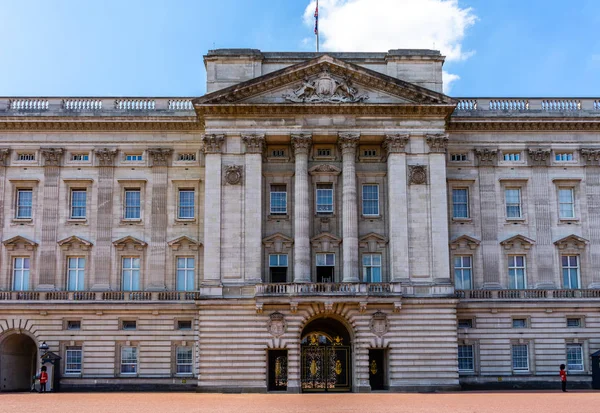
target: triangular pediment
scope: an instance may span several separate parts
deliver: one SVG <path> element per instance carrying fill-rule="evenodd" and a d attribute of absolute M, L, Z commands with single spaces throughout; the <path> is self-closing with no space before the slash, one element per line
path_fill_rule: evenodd
<path fill-rule="evenodd" d="M 174 239 L 168 242 L 168 244 L 172 249 L 177 250 L 181 248 L 182 246 L 187 245 L 188 248 L 192 250 L 197 250 L 200 245 L 201 247 L 201 243 L 200 243 L 196 240 L 190 237 L 184 235 Z"/>
<path fill-rule="evenodd" d="M 324 232 L 312 238 L 311 238 L 310 242 L 312 247 L 317 251 L 324 252 L 330 252 L 341 244 L 342 240 L 343 239 L 339 238 L 332 234 L 327 232 Z"/>
<path fill-rule="evenodd" d="M 568 236 L 558 240 L 553 243 L 560 249 L 569 249 L 567 248 L 576 249 L 583 249 L 588 244 L 588 240 L 578 236 L 574 234 Z"/>
<path fill-rule="evenodd" d="M 281 233 L 275 233 L 263 239 L 263 244 L 273 243 L 274 242 L 279 241 L 289 243 L 293 243 L 293 239 Z"/>
<path fill-rule="evenodd" d="M 387 238 L 377 233 L 372 232 L 362 236 L 359 240 L 359 248 L 365 248 L 369 251 L 376 251 L 379 249 L 384 248 L 388 241 Z"/>
<path fill-rule="evenodd" d="M 122 238 L 121 238 L 113 242 L 113 245 L 119 249 L 123 249 L 127 246 L 131 246 L 138 250 L 144 248 L 147 244 L 147 243 L 132 236 L 127 236 Z"/>
<path fill-rule="evenodd" d="M 208 94 L 193 101 L 197 111 L 202 112 L 202 106 L 241 104 L 280 104 L 301 105 L 305 104 L 334 105 L 346 104 L 359 105 L 369 104 L 422 105 L 448 105 L 450 114 L 456 102 L 448 96 L 357 65 L 325 54 L 320 56 Z"/>
<path fill-rule="evenodd" d="M 282 253 L 280 252 L 286 251 L 292 248 L 294 242 L 293 239 L 281 233 L 276 233 L 264 238 L 262 241 L 266 249 L 271 252 Z"/>
<path fill-rule="evenodd" d="M 467 235 L 463 235 L 456 238 L 450 242 L 450 246 L 452 250 L 461 249 L 468 249 L 475 250 L 480 243 L 480 241 L 474 238 Z"/>
<path fill-rule="evenodd" d="M 25 249 L 30 250 L 31 250 L 39 245 L 35 242 L 29 239 L 22 236 L 16 236 L 2 242 L 9 249 L 13 249 L 21 244 Z"/>
<path fill-rule="evenodd" d="M 85 250 L 89 249 L 93 244 L 86 240 L 77 236 L 73 235 L 62 240 L 58 241 L 58 245 L 64 249 L 69 249 L 76 245 L 78 245 L 80 249 Z"/>
<path fill-rule="evenodd" d="M 531 248 L 535 241 L 529 238 L 519 234 L 500 242 L 503 247 L 508 250 L 515 248 L 516 249 L 521 248 L 519 249 L 527 250 Z"/>

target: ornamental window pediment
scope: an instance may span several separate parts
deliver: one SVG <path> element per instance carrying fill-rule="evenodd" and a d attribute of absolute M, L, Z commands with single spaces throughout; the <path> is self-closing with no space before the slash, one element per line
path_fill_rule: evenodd
<path fill-rule="evenodd" d="M 467 235 L 463 235 L 456 238 L 450 242 L 450 246 L 452 250 L 474 250 L 480 245 L 480 240 L 474 238 Z"/>
<path fill-rule="evenodd" d="M 315 250 L 320 251 L 331 251 L 335 248 L 339 247 L 342 241 L 343 240 L 330 233 L 326 232 L 320 234 L 316 236 L 311 239 L 311 245 Z"/>
<path fill-rule="evenodd" d="M 271 252 L 280 253 L 285 251 L 289 251 L 292 247 L 294 242 L 293 239 L 281 233 L 276 233 L 263 239 L 262 241 L 266 249 Z"/>
<path fill-rule="evenodd" d="M 144 249 L 147 245 L 147 243 L 134 237 L 130 236 L 126 236 L 117 240 L 112 243 L 118 250 L 131 249 L 140 251 Z"/>
<path fill-rule="evenodd" d="M 92 243 L 84 239 L 74 235 L 59 241 L 58 240 L 58 244 L 63 250 L 67 251 L 73 249 L 79 249 L 83 251 L 89 250 L 93 245 Z"/>
<path fill-rule="evenodd" d="M 387 245 L 388 239 L 381 235 L 372 232 L 363 236 L 359 240 L 359 248 L 367 250 L 369 252 L 374 252 L 382 250 Z"/>
<path fill-rule="evenodd" d="M 311 176 L 320 175 L 332 175 L 336 176 L 340 174 L 342 171 L 341 169 L 333 165 L 329 164 L 322 164 L 311 167 L 308 171 Z"/>
<path fill-rule="evenodd" d="M 579 250 L 584 249 L 589 242 L 588 240 L 573 234 L 560 239 L 553 243 L 561 250 Z"/>
<path fill-rule="evenodd" d="M 8 250 L 22 249 L 30 251 L 34 250 L 39 244 L 29 239 L 22 236 L 16 236 L 2 242 Z"/>
<path fill-rule="evenodd" d="M 169 247 L 175 251 L 186 249 L 193 251 L 197 251 L 202 244 L 194 239 L 187 236 L 181 236 L 168 242 Z"/>
<path fill-rule="evenodd" d="M 516 235 L 509 238 L 499 243 L 504 247 L 505 250 L 529 250 L 535 243 L 535 241 L 522 235 Z"/>

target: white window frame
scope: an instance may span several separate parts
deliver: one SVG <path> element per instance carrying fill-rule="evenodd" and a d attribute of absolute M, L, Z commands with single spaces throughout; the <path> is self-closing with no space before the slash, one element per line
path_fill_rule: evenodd
<path fill-rule="evenodd" d="M 123 220 L 137 221 L 141 220 L 142 198 L 142 189 L 138 187 L 131 187 L 129 188 L 125 188 L 123 194 Z M 132 193 L 137 192 L 139 196 L 138 200 L 139 202 L 137 206 L 130 206 L 128 203 L 128 199 L 127 195 L 130 191 Z M 128 217 L 128 209 L 135 210 L 137 207 L 137 217 Z"/>
<path fill-rule="evenodd" d="M 287 206 L 287 184 L 273 183 L 270 185 L 270 189 L 269 210 L 271 215 L 285 215 L 288 213 Z M 273 201 L 274 203 L 273 194 L 283 195 L 283 200 L 285 211 L 275 210 L 274 212 L 274 206 Z M 274 191 L 273 188 L 278 187 L 285 187 L 285 191 Z"/>
<path fill-rule="evenodd" d="M 327 267 L 335 267 L 335 253 L 316 253 L 315 258 L 315 262 L 317 267 L 322 267 L 320 266 Z M 333 264 L 326 264 L 327 262 L 327 257 L 332 257 Z M 320 256 L 324 258 L 324 264 L 320 265 L 319 264 L 319 260 Z"/>
<path fill-rule="evenodd" d="M 580 328 L 583 326 L 583 322 L 581 317 L 567 317 L 566 320 L 566 327 L 569 328 Z M 571 321 L 576 321 L 576 325 L 569 325 L 570 320 Z"/>
<path fill-rule="evenodd" d="M 522 188 L 518 187 L 505 187 L 504 190 L 505 210 L 506 218 L 507 220 L 516 219 L 523 219 L 522 198 Z M 518 197 L 518 203 L 511 202 L 510 204 L 508 201 L 508 191 L 517 191 Z M 512 216 L 509 212 L 509 207 L 518 207 L 518 212 L 519 212 L 517 216 Z"/>
<path fill-rule="evenodd" d="M 32 261 L 31 257 L 27 256 L 12 256 L 13 276 L 13 291 L 27 291 L 30 289 L 31 277 L 31 265 Z M 28 267 L 24 267 L 26 262 L 28 263 Z M 16 265 L 21 262 L 20 266 Z"/>
<path fill-rule="evenodd" d="M 519 329 L 528 328 L 529 324 L 529 320 L 525 317 L 516 317 L 512 318 L 512 328 Z M 516 322 L 519 323 L 522 321 L 523 323 L 523 325 L 517 325 Z"/>
<path fill-rule="evenodd" d="M 27 219 L 29 220 L 33 218 L 33 188 L 17 188 L 16 192 L 15 215 L 15 219 Z M 29 205 L 22 203 L 21 194 L 24 193 L 30 193 Z M 29 208 L 29 215 L 19 213 L 21 208 Z"/>
<path fill-rule="evenodd" d="M 380 198 L 379 191 L 379 185 L 372 183 L 366 183 L 362 185 L 362 212 L 363 216 L 380 216 L 379 199 Z M 365 189 L 369 187 L 375 187 L 375 198 L 367 198 L 365 195 Z M 375 210 L 372 214 L 367 212 L 366 202 L 375 202 Z M 368 194 L 371 195 L 373 194 Z"/>
<path fill-rule="evenodd" d="M 453 219 L 470 219 L 469 202 L 469 187 L 452 187 L 452 215 Z M 454 195 L 455 191 L 464 191 L 466 195 L 466 202 L 456 202 Z M 466 209 L 466 216 L 458 216 L 457 214 L 456 205 L 464 205 Z"/>
<path fill-rule="evenodd" d="M 361 259 L 363 272 L 362 277 L 362 282 L 369 283 L 379 283 L 383 282 L 382 269 L 382 254 L 378 253 L 363 253 Z M 379 269 L 379 280 L 373 280 L 373 269 Z M 374 260 L 375 256 L 379 258 L 379 265 Z"/>
<path fill-rule="evenodd" d="M 193 256 L 176 256 L 176 285 L 177 291 L 194 291 L 195 285 L 195 278 L 196 258 Z M 184 288 L 182 289 L 179 288 L 180 272 L 182 272 L 184 278 L 183 279 Z M 191 285 L 188 285 L 189 274 L 192 280 Z M 182 259 L 185 266 L 180 266 L 181 262 Z M 190 268 L 189 264 L 190 264 L 189 260 L 192 260 L 192 265 Z"/>
<path fill-rule="evenodd" d="M 581 264 L 581 259 L 580 255 L 574 254 L 563 254 L 560 256 L 561 262 L 561 281 L 562 288 L 569 289 L 581 289 L 581 270 L 580 272 Z M 577 279 L 577 286 L 571 286 L 571 270 L 576 269 Z M 568 270 L 569 274 L 569 282 L 567 286 L 565 282 L 564 275 L 565 270 Z M 576 257 L 577 262 L 576 266 L 570 266 L 570 257 Z M 568 264 L 565 267 L 563 264 L 563 257 L 567 257 Z"/>
<path fill-rule="evenodd" d="M 580 373 L 585 371 L 585 367 L 584 350 L 583 345 L 579 343 L 566 343 L 566 363 L 568 372 L 578 372 Z M 579 364 L 569 364 L 569 357 L 571 353 L 569 349 L 577 349 L 579 357 L 577 358 L 582 362 Z M 573 366 L 577 368 L 573 368 Z"/>
<path fill-rule="evenodd" d="M 555 162 L 562 162 L 560 163 L 567 162 L 572 162 L 576 161 L 575 156 L 573 151 L 555 151 L 554 154 L 554 158 Z"/>
<path fill-rule="evenodd" d="M 65 375 L 74 374 L 72 375 L 77 375 L 82 373 L 83 358 L 83 351 L 82 346 L 67 346 L 65 350 Z M 78 361 L 73 362 L 69 362 L 70 357 L 73 357 L 74 355 L 78 355 Z M 77 367 L 73 368 L 73 366 L 79 366 Z"/>
<path fill-rule="evenodd" d="M 512 254 L 507 256 L 507 264 L 509 289 L 515 289 L 515 290 L 527 288 L 527 255 L 521 254 Z M 517 278 L 518 274 L 518 270 L 523 270 L 523 286 L 519 287 L 518 279 Z M 523 266 L 516 265 L 517 257 L 523 257 Z M 513 285 L 512 281 L 511 272 L 514 272 L 515 281 Z"/>
<path fill-rule="evenodd" d="M 121 283 L 123 291 L 139 291 L 141 288 L 141 256 L 121 256 Z M 125 280 L 126 274 L 129 274 L 130 279 L 129 285 L 125 285 Z M 134 289 L 136 282 L 134 282 L 134 276 L 138 277 L 137 278 L 138 289 Z M 130 260 L 130 265 L 126 267 L 126 260 Z M 136 267 L 134 264 L 137 259 L 138 266 Z"/>
<path fill-rule="evenodd" d="M 125 153 L 124 156 L 124 161 L 129 162 L 139 162 L 143 161 L 143 153 Z"/>
<path fill-rule="evenodd" d="M 194 374 L 193 370 L 194 366 L 193 347 L 189 346 L 177 346 L 175 349 L 175 354 L 176 374 L 181 376 L 186 375 L 190 376 Z M 185 350 L 186 354 L 185 360 L 182 358 L 180 358 L 180 350 Z M 190 371 L 180 371 L 180 367 L 185 367 L 185 369 Z"/>
<path fill-rule="evenodd" d="M 503 151 L 502 154 L 502 158 L 504 162 L 521 162 L 523 161 L 522 156 L 522 152 L 520 151 Z"/>
<path fill-rule="evenodd" d="M 450 161 L 453 162 L 467 162 L 469 161 L 468 154 L 463 152 L 458 152 L 456 153 L 451 153 L 450 156 Z"/>
<path fill-rule="evenodd" d="M 120 350 L 120 375 L 138 375 L 138 359 L 139 355 L 137 346 L 122 346 Z M 124 352 L 131 349 L 133 357 L 125 358 L 124 355 Z M 128 366 L 132 367 L 132 371 L 124 371 L 124 367 Z"/>
<path fill-rule="evenodd" d="M 194 162 L 198 159 L 197 158 L 196 152 L 182 152 L 177 154 L 177 161 L 184 162 Z"/>
<path fill-rule="evenodd" d="M 569 220 L 576 219 L 575 202 L 575 192 L 573 187 L 565 187 L 563 186 L 558 188 L 558 195 L 557 193 L 558 198 L 559 218 L 562 220 Z M 561 197 L 561 191 L 570 191 L 570 202 L 562 202 Z M 562 206 L 564 205 L 570 205 L 570 216 L 563 215 L 563 211 Z"/>
<path fill-rule="evenodd" d="M 17 152 L 16 154 L 16 158 L 15 160 L 19 162 L 35 162 L 36 160 L 36 153 L 34 152 Z"/>
<path fill-rule="evenodd" d="M 70 161 L 75 162 L 88 162 L 89 160 L 89 153 L 75 152 L 76 153 L 71 153 Z M 77 159 L 77 158 L 81 158 L 82 159 Z"/>
<path fill-rule="evenodd" d="M 458 371 L 461 373 L 473 373 L 475 370 L 475 346 L 472 344 L 459 344 L 457 349 L 458 367 Z M 471 368 L 461 368 L 461 360 L 470 360 Z M 466 348 L 470 348 L 470 355 L 463 355 L 461 358 L 461 347 Z"/>
<path fill-rule="evenodd" d="M 468 290 L 473 289 L 473 255 L 455 255 L 453 262 L 454 276 L 455 284 L 455 288 L 461 290 Z M 464 288 L 464 275 L 465 271 L 469 271 L 469 279 L 468 288 Z M 462 289 L 459 285 L 457 278 L 457 270 L 461 275 L 460 279 L 462 287 Z M 470 266 L 465 266 L 464 258 L 468 258 L 470 262 Z M 456 259 L 460 259 L 460 264 L 458 267 L 457 264 Z"/>
<path fill-rule="evenodd" d="M 85 290 L 85 277 L 86 257 L 80 256 L 67 256 L 67 283 L 66 287 L 67 291 L 81 291 Z M 74 275 L 75 277 L 75 287 L 73 290 L 71 287 L 71 280 Z M 71 267 L 72 260 L 75 260 L 76 265 L 75 267 Z M 83 260 L 83 267 L 79 266 Z"/>
<path fill-rule="evenodd" d="M 333 183 L 316 183 L 315 202 L 316 214 L 327 214 L 329 215 L 334 213 L 335 196 L 334 191 L 334 187 Z M 319 203 L 319 191 L 328 191 L 331 195 L 331 203 Z M 326 207 L 328 209 L 322 209 Z"/>
<path fill-rule="evenodd" d="M 529 354 L 529 343 L 513 343 L 511 346 L 511 360 L 512 370 L 516 372 L 529 372 L 530 365 Z M 524 347 L 525 353 L 525 366 L 522 365 L 516 366 L 515 352 L 516 348 L 519 348 L 519 353 L 521 353 L 516 355 L 518 356 L 522 362 L 523 353 L 522 351 Z"/>
<path fill-rule="evenodd" d="M 87 188 L 82 188 L 79 187 L 75 188 L 70 188 L 70 219 L 79 219 L 83 220 L 87 219 L 87 203 L 88 199 Z M 74 193 L 84 193 L 85 195 L 83 206 L 74 204 Z M 74 215 L 75 208 L 79 208 L 79 209 L 83 208 L 83 215 Z"/>
<path fill-rule="evenodd" d="M 178 202 L 177 209 L 177 216 L 179 220 L 191 220 L 195 219 L 195 204 L 196 194 L 194 188 L 178 188 L 177 197 Z M 192 202 L 191 206 L 189 205 L 182 205 L 182 194 L 188 194 L 191 193 L 192 197 Z M 190 207 L 191 209 L 191 214 L 187 213 L 188 214 L 182 214 L 182 209 L 186 209 L 185 208 L 189 209 L 185 212 L 189 212 Z"/>

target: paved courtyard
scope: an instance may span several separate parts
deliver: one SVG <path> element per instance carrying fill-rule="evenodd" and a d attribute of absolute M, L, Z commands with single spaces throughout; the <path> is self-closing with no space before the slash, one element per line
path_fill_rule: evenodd
<path fill-rule="evenodd" d="M 303 395 L 263 394 L 259 395 L 174 393 L 104 393 L 20 394 L 0 394 L 0 412 L 25 412 L 62 413 L 66 412 L 91 413 L 115 413 L 190 412 L 214 413 L 219 412 L 252 413 L 324 413 L 337 412 L 384 413 L 388 412 L 419 413 L 512 413 L 549 412 L 598 413 L 600 401 L 600 392 L 585 391 L 559 392 L 472 392 L 425 394 L 361 394 Z"/>

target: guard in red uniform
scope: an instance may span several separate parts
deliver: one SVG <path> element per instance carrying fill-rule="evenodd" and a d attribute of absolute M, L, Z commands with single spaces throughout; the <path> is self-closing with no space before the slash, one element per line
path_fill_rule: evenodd
<path fill-rule="evenodd" d="M 47 370 L 46 366 L 42 366 L 40 376 L 40 392 L 46 392 L 46 384 L 48 380 L 48 375 L 46 371 Z"/>
<path fill-rule="evenodd" d="M 560 372 L 559 372 L 561 380 L 562 390 L 563 392 L 567 392 L 566 388 L 567 380 L 567 374 L 565 370 L 565 364 L 561 364 L 560 367 Z"/>

